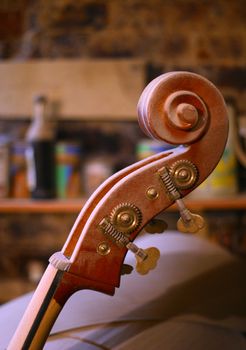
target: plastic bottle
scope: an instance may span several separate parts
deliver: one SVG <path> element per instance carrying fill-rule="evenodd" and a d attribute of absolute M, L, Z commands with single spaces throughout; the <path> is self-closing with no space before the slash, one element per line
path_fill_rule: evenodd
<path fill-rule="evenodd" d="M 47 199 L 55 197 L 55 165 L 54 142 L 54 128 L 48 120 L 46 116 L 46 109 L 47 101 L 46 97 L 42 95 L 39 95 L 34 98 L 34 113 L 33 120 L 28 130 L 26 135 L 27 147 L 26 151 L 27 169 L 27 175 L 28 185 L 32 198 L 41 199 Z"/>

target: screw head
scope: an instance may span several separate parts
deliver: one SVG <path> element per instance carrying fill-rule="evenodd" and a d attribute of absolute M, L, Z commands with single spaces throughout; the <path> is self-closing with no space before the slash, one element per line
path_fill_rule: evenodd
<path fill-rule="evenodd" d="M 153 187 L 149 187 L 146 192 L 146 195 L 149 200 L 153 200 L 158 198 L 159 194 L 155 187 L 151 186 Z"/>
<path fill-rule="evenodd" d="M 117 219 L 116 219 L 118 223 L 118 224 L 122 225 L 126 227 L 129 227 L 132 223 L 134 220 L 134 219 L 133 215 L 129 215 L 132 214 L 126 211 L 125 213 L 124 211 L 122 212 L 117 215 Z"/>
<path fill-rule="evenodd" d="M 103 256 L 108 255 L 110 253 L 111 249 L 108 243 L 106 242 L 100 242 L 102 243 L 98 244 L 97 249 L 97 253 L 98 253 Z"/>

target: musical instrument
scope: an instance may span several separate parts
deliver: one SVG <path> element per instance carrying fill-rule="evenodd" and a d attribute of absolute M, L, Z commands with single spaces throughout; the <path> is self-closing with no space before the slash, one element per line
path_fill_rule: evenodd
<path fill-rule="evenodd" d="M 141 230 L 152 233 L 164 231 L 165 223 L 153 218 L 175 202 L 180 210 L 179 231 L 193 233 L 199 231 L 205 223 L 199 215 L 191 213 L 186 207 L 182 198 L 192 191 L 210 174 L 217 164 L 223 152 L 227 138 L 228 124 L 226 107 L 222 96 L 215 86 L 206 79 L 196 74 L 187 72 L 171 72 L 154 79 L 144 90 L 138 104 L 138 114 L 140 126 L 148 136 L 178 146 L 138 162 L 114 174 L 93 193 L 81 211 L 61 251 L 53 254 L 49 260 L 49 264 L 9 345 L 8 350 L 31 349 L 42 349 L 53 325 L 68 298 L 75 292 L 82 289 L 89 289 L 113 295 L 116 287 L 119 287 L 121 274 L 130 272 L 129 266 L 124 266 L 124 259 L 128 249 L 136 256 L 136 271 L 144 275 L 153 270 L 158 262 L 159 252 L 155 247 L 143 249 L 135 244 L 134 240 Z"/>

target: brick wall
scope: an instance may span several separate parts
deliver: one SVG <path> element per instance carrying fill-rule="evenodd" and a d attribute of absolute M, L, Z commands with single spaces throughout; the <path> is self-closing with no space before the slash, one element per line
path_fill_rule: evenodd
<path fill-rule="evenodd" d="M 246 8 L 244 0 L 199 0 L 118 0 L 1 0 L 0 5 L 0 59 L 57 58 L 66 57 L 101 58 L 136 57 L 145 59 L 150 65 L 149 75 L 150 79 L 164 71 L 179 69 L 194 70 L 212 80 L 226 94 L 236 98 L 238 109 L 245 113 L 246 109 L 245 97 L 246 65 L 246 28 L 245 24 Z"/>
<path fill-rule="evenodd" d="M 245 66 L 246 52 L 246 34 L 245 25 L 246 9 L 244 0 L 229 1 L 225 0 L 154 0 L 150 1 L 146 0 L 38 0 L 34 1 L 20 0 L 2 0 L 0 6 L 0 32 L 1 58 L 60 57 L 143 57 L 155 63 L 164 63 L 170 65 L 212 65 L 231 67 Z"/>

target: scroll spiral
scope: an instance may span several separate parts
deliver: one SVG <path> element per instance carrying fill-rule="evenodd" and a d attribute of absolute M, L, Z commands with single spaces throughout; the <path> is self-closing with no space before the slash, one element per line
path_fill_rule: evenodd
<path fill-rule="evenodd" d="M 193 73 L 187 72 L 171 72 L 160 76 L 152 81 L 144 90 L 140 98 L 138 105 L 138 113 L 140 128 L 149 136 L 155 139 L 164 141 L 171 144 L 191 144 L 197 141 L 207 132 L 211 120 L 215 120 L 220 116 L 216 115 L 220 111 L 214 107 L 215 103 L 213 101 L 215 96 L 221 96 L 216 87 L 209 81 L 205 78 Z"/>

